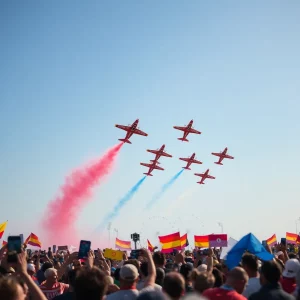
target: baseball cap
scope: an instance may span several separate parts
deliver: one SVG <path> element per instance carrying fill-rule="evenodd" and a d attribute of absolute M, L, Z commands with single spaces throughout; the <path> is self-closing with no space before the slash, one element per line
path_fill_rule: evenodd
<path fill-rule="evenodd" d="M 204 272 L 207 271 L 207 265 L 205 264 L 200 264 L 202 265 L 198 266 L 198 268 L 197 268 L 200 272 Z"/>
<path fill-rule="evenodd" d="M 137 269 L 134 265 L 130 264 L 123 265 L 120 271 L 120 275 L 121 279 L 128 280 L 134 280 L 138 278 L 139 274 Z"/>
<path fill-rule="evenodd" d="M 295 278 L 297 274 L 300 269 L 300 264 L 298 260 L 296 259 L 290 259 L 286 261 L 284 270 L 282 274 L 284 277 L 291 278 Z"/>

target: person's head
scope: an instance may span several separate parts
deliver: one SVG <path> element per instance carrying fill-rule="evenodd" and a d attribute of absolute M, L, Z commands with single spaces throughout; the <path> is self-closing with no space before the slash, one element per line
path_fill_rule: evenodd
<path fill-rule="evenodd" d="M 185 263 L 187 264 L 183 264 L 180 269 L 180 273 L 184 278 L 187 284 L 188 281 L 190 281 L 190 277 L 191 273 L 193 270 L 193 265 L 190 263 Z"/>
<path fill-rule="evenodd" d="M 222 272 L 218 269 L 217 268 L 213 268 L 213 269 L 212 273 L 215 279 L 215 282 L 214 287 L 219 287 L 223 285 L 224 281 Z"/>
<path fill-rule="evenodd" d="M 148 275 L 148 262 L 142 262 L 140 266 L 140 274 L 142 278 L 146 278 Z"/>
<path fill-rule="evenodd" d="M 73 269 L 69 271 L 68 274 L 68 281 L 70 288 L 68 288 L 73 290 L 74 289 L 75 281 L 78 270 L 74 269 Z"/>
<path fill-rule="evenodd" d="M 41 268 L 41 270 L 44 274 L 46 270 L 50 268 L 53 268 L 53 264 L 49 262 L 45 262 L 45 264 L 44 262 Z"/>
<path fill-rule="evenodd" d="M 33 276 L 35 273 L 35 266 L 33 264 L 29 264 L 28 262 L 27 267 L 27 273 L 31 276 Z"/>
<path fill-rule="evenodd" d="M 120 271 L 120 283 L 121 287 L 135 287 L 137 282 L 139 278 L 139 275 L 138 270 L 134 265 L 130 264 L 125 264 L 127 265 L 123 265 Z"/>
<path fill-rule="evenodd" d="M 102 300 L 107 290 L 107 284 L 106 275 L 99 269 L 95 267 L 90 269 L 86 268 L 82 268 L 77 272 L 75 280 L 74 288 L 75 296 L 76 300 L 87 300 L 85 299 L 94 300 Z"/>
<path fill-rule="evenodd" d="M 281 251 L 280 251 L 276 253 L 277 258 L 281 260 L 282 261 L 284 261 L 284 253 Z"/>
<path fill-rule="evenodd" d="M 296 259 L 297 257 L 298 256 L 294 253 L 289 253 L 288 255 L 289 259 Z"/>
<path fill-rule="evenodd" d="M 235 289 L 238 293 L 242 294 L 244 290 L 249 278 L 245 270 L 244 269 L 240 267 L 235 267 L 237 268 L 234 268 L 228 272 L 226 283 L 227 284 Z"/>
<path fill-rule="evenodd" d="M 260 279 L 260 281 L 262 285 L 271 284 L 276 284 L 280 281 L 281 275 L 281 269 L 277 262 L 273 261 L 267 261 L 265 262 L 264 262 L 261 268 Z"/>
<path fill-rule="evenodd" d="M 129 260 L 125 261 L 123 265 L 127 265 L 128 264 L 133 265 L 138 269 L 136 270 L 140 271 L 140 262 L 136 259 L 127 259 Z"/>
<path fill-rule="evenodd" d="M 140 294 L 136 299 L 137 300 L 168 300 L 164 294 L 160 292 L 156 291 L 148 291 Z"/>
<path fill-rule="evenodd" d="M 294 258 L 295 259 L 290 259 L 286 261 L 284 268 L 284 270 L 282 274 L 283 277 L 290 278 L 296 278 L 296 276 L 298 272 L 300 269 L 300 264 L 298 260 Z"/>
<path fill-rule="evenodd" d="M 1 277 L 0 280 L 0 299 L 11 300 L 25 300 L 27 295 L 26 291 L 24 289 L 20 283 L 15 279 L 10 277 Z"/>
<path fill-rule="evenodd" d="M 165 275 L 165 271 L 161 268 L 156 268 L 156 278 L 155 283 L 161 286 L 162 286 L 164 281 Z"/>
<path fill-rule="evenodd" d="M 249 277 L 256 277 L 257 275 L 258 270 L 259 266 L 258 267 L 258 262 L 257 257 L 252 254 L 246 253 L 248 254 L 243 255 L 241 262 L 241 264 L 243 268 L 247 273 Z"/>
<path fill-rule="evenodd" d="M 162 268 L 164 267 L 166 263 L 166 259 L 164 253 L 160 252 L 162 251 L 157 251 L 155 252 L 154 252 L 153 256 L 153 260 L 156 267 L 160 267 Z"/>
<path fill-rule="evenodd" d="M 185 290 L 185 281 L 182 275 L 178 273 L 174 272 L 169 272 L 165 277 L 165 279 L 162 288 L 164 293 L 166 293 L 172 300 L 176 300 L 181 298 L 184 294 Z"/>
<path fill-rule="evenodd" d="M 50 285 L 56 283 L 58 280 L 57 274 L 57 270 L 54 268 L 48 268 L 44 273 L 44 275 L 46 279 L 46 283 Z"/>
<path fill-rule="evenodd" d="M 204 272 L 200 272 L 200 271 L 196 269 L 195 268 L 191 274 L 191 278 L 195 292 L 197 292 L 201 294 L 206 290 L 210 288 L 214 287 L 215 281 L 215 280 L 214 276 L 210 273 Z"/>

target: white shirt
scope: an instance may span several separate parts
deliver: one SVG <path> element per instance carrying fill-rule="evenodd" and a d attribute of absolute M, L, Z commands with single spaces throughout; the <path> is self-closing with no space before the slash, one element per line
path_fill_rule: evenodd
<path fill-rule="evenodd" d="M 248 299 L 252 294 L 260 290 L 261 286 L 260 281 L 260 279 L 256 277 L 257 278 L 249 278 L 249 280 L 245 290 L 244 289 L 243 296 L 244 296 Z"/>

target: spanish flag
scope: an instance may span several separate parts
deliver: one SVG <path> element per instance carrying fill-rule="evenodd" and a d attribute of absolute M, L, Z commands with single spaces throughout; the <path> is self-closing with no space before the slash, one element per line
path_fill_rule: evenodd
<path fill-rule="evenodd" d="M 3 235 L 7 225 L 8 221 L 5 222 L 0 224 L 0 239 L 1 239 Z"/>
<path fill-rule="evenodd" d="M 181 250 L 181 244 L 180 233 L 178 232 L 176 233 L 164 236 L 159 236 L 159 240 L 162 245 L 162 247 L 161 252 L 166 253 L 171 253 L 174 249 L 179 250 Z"/>
<path fill-rule="evenodd" d="M 40 242 L 38 237 L 34 234 L 32 232 L 26 240 L 24 244 L 27 245 L 27 244 L 30 245 L 35 246 L 41 248 L 41 242 Z"/>
<path fill-rule="evenodd" d="M 209 237 L 208 235 L 204 236 L 197 236 L 195 235 L 194 237 L 195 247 L 204 248 L 208 248 L 209 246 Z"/>
<path fill-rule="evenodd" d="M 3 240 L 2 243 L 2 247 L 0 248 L 3 248 L 7 243 L 7 242 Z"/>
<path fill-rule="evenodd" d="M 286 243 L 289 244 L 296 244 L 298 239 L 298 235 L 293 233 L 286 232 Z"/>
<path fill-rule="evenodd" d="M 277 245 L 277 241 L 276 234 L 273 234 L 270 238 L 266 240 L 267 245 L 269 245 L 271 247 L 275 245 L 276 243 Z"/>
<path fill-rule="evenodd" d="M 154 248 L 148 239 L 147 238 L 148 250 L 151 252 L 155 251 L 154 250 Z"/>
<path fill-rule="evenodd" d="M 187 234 L 184 235 L 180 238 L 181 242 L 181 247 L 184 248 L 188 246 L 189 245 L 187 237 Z"/>
<path fill-rule="evenodd" d="M 125 241 L 119 240 L 117 237 L 116 239 L 115 246 L 117 249 L 124 250 L 131 250 L 131 241 Z"/>

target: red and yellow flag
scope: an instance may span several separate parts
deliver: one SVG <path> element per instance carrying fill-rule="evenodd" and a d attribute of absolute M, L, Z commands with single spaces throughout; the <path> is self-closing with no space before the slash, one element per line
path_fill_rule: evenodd
<path fill-rule="evenodd" d="M 184 248 L 188 246 L 187 235 L 186 233 L 185 235 L 181 236 L 180 241 L 181 239 L 181 247 Z"/>
<path fill-rule="evenodd" d="M 275 245 L 276 243 L 277 245 L 277 241 L 276 234 L 273 234 L 270 238 L 266 240 L 267 245 L 269 245 L 271 247 Z"/>
<path fill-rule="evenodd" d="M 194 237 L 195 247 L 204 248 L 208 248 L 209 246 L 209 237 L 208 235 L 204 236 L 197 236 L 195 235 Z"/>
<path fill-rule="evenodd" d="M 286 243 L 289 244 L 296 244 L 298 239 L 298 235 L 293 233 L 286 232 Z"/>
<path fill-rule="evenodd" d="M 3 235 L 7 225 L 8 221 L 5 222 L 0 224 L 0 239 L 1 239 Z"/>
<path fill-rule="evenodd" d="M 125 241 L 119 240 L 117 237 L 116 239 L 115 246 L 117 249 L 124 250 L 131 250 L 131 241 Z"/>
<path fill-rule="evenodd" d="M 166 253 L 171 253 L 174 249 L 179 250 L 181 250 L 181 244 L 180 233 L 178 232 L 176 233 L 164 236 L 159 236 L 159 240 L 162 245 L 162 249 L 161 252 Z"/>
<path fill-rule="evenodd" d="M 24 244 L 27 245 L 27 244 L 41 248 L 42 245 L 40 241 L 39 242 L 39 238 L 34 234 L 32 232 L 26 240 Z"/>
<path fill-rule="evenodd" d="M 148 250 L 151 252 L 155 251 L 154 250 L 154 248 L 148 239 L 147 238 Z"/>

